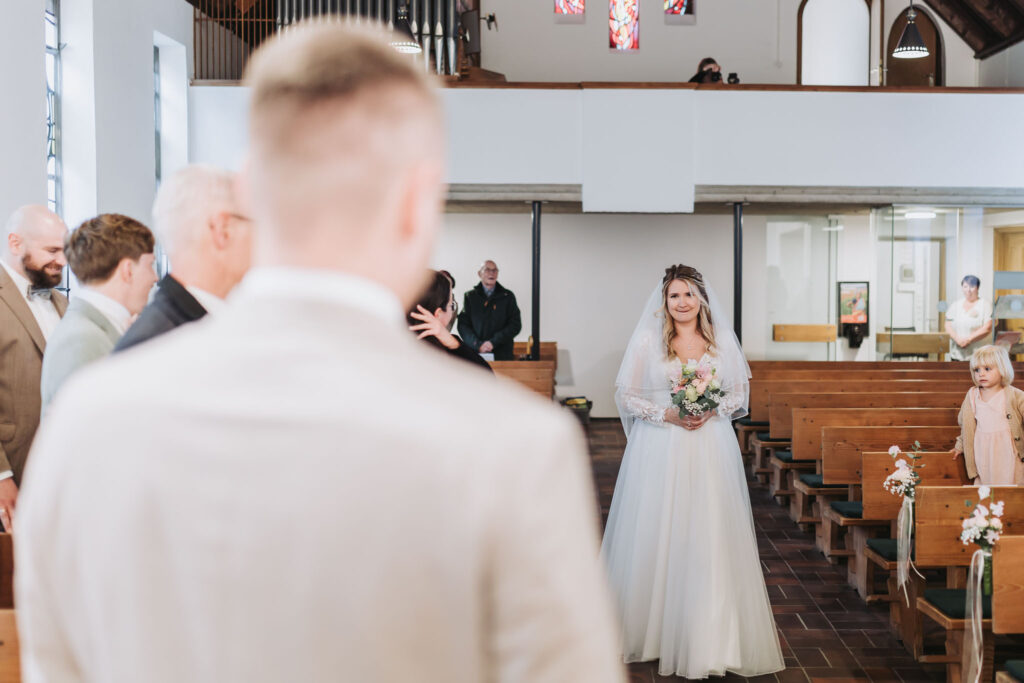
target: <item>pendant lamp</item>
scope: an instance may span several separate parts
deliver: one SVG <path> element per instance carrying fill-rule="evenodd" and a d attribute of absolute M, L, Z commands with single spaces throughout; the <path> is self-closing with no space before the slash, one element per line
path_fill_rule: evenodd
<path fill-rule="evenodd" d="M 390 45 L 399 52 L 405 54 L 421 54 L 422 48 L 415 38 L 414 34 L 409 21 L 409 11 L 407 3 L 403 1 L 399 5 L 397 13 L 397 18 L 394 28 L 394 36 Z"/>
<path fill-rule="evenodd" d="M 913 0 L 910 0 L 910 6 L 907 12 L 907 23 L 899 40 L 898 44 L 893 51 L 892 58 L 911 59 L 927 57 L 929 52 L 924 42 L 920 32 L 914 22 L 917 14 L 913 7 Z"/>

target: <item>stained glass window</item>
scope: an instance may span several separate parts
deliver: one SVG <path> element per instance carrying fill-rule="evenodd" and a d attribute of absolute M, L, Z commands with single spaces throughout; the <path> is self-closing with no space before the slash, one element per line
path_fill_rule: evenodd
<path fill-rule="evenodd" d="M 576 15 L 583 15 L 585 12 L 585 0 L 555 0 L 555 14 L 571 16 Z"/>
<path fill-rule="evenodd" d="M 609 16 L 610 34 L 609 45 L 611 49 L 627 51 L 639 49 L 639 0 L 610 0 L 610 11 Z"/>
<path fill-rule="evenodd" d="M 46 0 L 45 14 L 46 70 L 46 90 L 47 164 L 47 199 L 49 208 L 58 214 L 62 212 L 61 162 L 60 145 L 60 57 L 59 0 Z"/>
<path fill-rule="evenodd" d="M 666 23 L 673 24 L 691 24 L 695 22 L 695 0 L 663 0 L 664 8 L 664 12 Z"/>

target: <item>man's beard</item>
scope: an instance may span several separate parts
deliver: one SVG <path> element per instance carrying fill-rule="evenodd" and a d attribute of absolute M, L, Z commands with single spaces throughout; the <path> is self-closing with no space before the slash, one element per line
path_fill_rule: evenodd
<path fill-rule="evenodd" d="M 46 270 L 35 265 L 27 253 L 22 259 L 22 264 L 26 274 L 33 288 L 52 288 L 60 284 L 63 278 L 63 274 L 62 270 L 54 275 L 49 274 Z"/>

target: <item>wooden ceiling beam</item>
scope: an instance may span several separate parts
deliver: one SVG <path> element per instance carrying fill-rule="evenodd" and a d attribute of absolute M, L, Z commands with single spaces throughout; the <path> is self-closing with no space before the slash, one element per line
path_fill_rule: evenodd
<path fill-rule="evenodd" d="M 925 3 L 977 53 L 1000 39 L 994 34 L 987 27 L 971 14 L 964 11 L 963 3 L 955 0 L 925 0 Z"/>
<path fill-rule="evenodd" d="M 981 51 L 976 53 L 976 57 L 980 59 L 985 59 L 1024 40 L 1024 28 L 1013 35 L 1002 41 L 991 45 Z"/>
<path fill-rule="evenodd" d="M 1020 15 L 1015 9 L 1012 3 L 1007 0 L 963 0 L 963 4 L 971 11 L 995 33 L 999 35 L 1000 40 L 1005 40 L 1022 28 Z"/>

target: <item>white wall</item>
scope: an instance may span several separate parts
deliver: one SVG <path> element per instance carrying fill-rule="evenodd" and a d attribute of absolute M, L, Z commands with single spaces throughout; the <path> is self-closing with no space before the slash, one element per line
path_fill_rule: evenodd
<path fill-rule="evenodd" d="M 119 0 L 75 0 L 61 3 L 62 81 L 61 130 L 65 216 L 71 226 L 98 211 L 121 211 L 148 221 L 154 186 L 153 46 L 155 30 L 183 45 L 186 63 L 190 63 L 191 39 L 191 7 L 183 0 L 142 0 L 126 3 Z M 18 0 L 7 5 L 0 26 L 0 84 L 5 96 L 0 111 L 0 150 L 4 151 L 0 171 L 0 221 L 21 204 L 46 202 L 45 118 L 43 0 Z M 180 69 L 180 78 L 187 78 L 186 69 Z"/>
<path fill-rule="evenodd" d="M 548 213 L 543 216 L 541 285 L 543 294 L 541 337 L 559 342 L 560 353 L 557 395 L 586 395 L 595 401 L 594 416 L 615 416 L 614 381 L 626 345 L 647 297 L 663 276 L 665 266 L 683 262 L 702 271 L 732 316 L 732 216 L 644 216 L 611 214 L 589 215 Z M 529 214 L 448 214 L 433 263 L 434 267 L 447 269 L 456 277 L 458 297 L 478 282 L 475 272 L 482 260 L 492 258 L 500 267 L 500 281 L 515 292 L 522 312 L 524 327 L 518 339 L 525 340 L 530 336 L 531 306 L 531 226 Z"/>
<path fill-rule="evenodd" d="M 623 137 L 628 124 L 586 135 L 588 109 L 616 97 L 628 107 L 634 90 L 607 90 L 597 103 L 585 96 L 588 90 L 447 89 L 443 93 L 449 124 L 449 183 L 512 184 L 558 183 L 583 185 L 584 210 L 643 211 L 628 190 L 633 187 L 663 188 L 666 170 L 676 169 L 674 190 L 684 197 L 693 193 L 692 185 L 821 187 L 1024 188 L 1024 156 L 1004 153 L 1008 149 L 1024 149 L 1024 129 L 1019 124 L 1024 95 L 860 92 L 817 92 L 650 90 L 644 92 L 645 115 L 635 120 L 648 127 L 644 136 Z M 238 86 L 192 88 L 193 157 L 234 168 L 244 156 L 247 92 Z M 604 197 L 594 210 L 587 206 L 589 182 L 606 189 L 615 178 L 624 179 L 626 191 Z M 595 154 L 618 154 L 623 163 L 585 167 L 584 160 Z M 972 135 L 959 135 L 964 120 L 972 121 Z M 651 122 L 650 111 L 665 121 L 661 129 Z"/>
<path fill-rule="evenodd" d="M 802 18 L 801 82 L 805 85 L 839 85 L 868 86 L 870 36 L 871 32 L 869 8 L 862 0 L 810 0 L 804 7 Z"/>
<path fill-rule="evenodd" d="M 1024 43 L 1019 43 L 980 62 L 979 71 L 979 85 L 986 87 L 1024 87 Z"/>
<path fill-rule="evenodd" d="M 640 50 L 626 54 L 612 54 L 608 49 L 607 3 L 602 0 L 590 0 L 584 23 L 570 24 L 555 22 L 552 1 L 482 0 L 482 14 L 496 13 L 499 29 L 489 31 L 482 25 L 483 67 L 505 74 L 512 81 L 687 81 L 703 57 L 714 56 L 726 72 L 737 71 L 743 83 L 796 83 L 797 12 L 801 0 L 713 0 L 698 3 L 695 25 L 665 25 L 660 0 L 640 0 Z M 976 86 L 977 70 L 972 50 L 947 26 L 938 19 L 946 49 L 947 86 Z M 906 4 L 887 2 L 884 33 L 886 39 L 893 21 Z M 878 31 L 873 27 L 869 59 L 872 69 L 877 69 Z M 859 61 L 867 46 L 867 36 L 853 42 Z M 830 38 L 845 41 L 851 32 L 845 27 Z M 836 2 L 840 0 L 815 0 L 815 2 Z"/>
<path fill-rule="evenodd" d="M 4 4 L 4 15 L 0 25 L 0 91 L 5 95 L 0 108 L 0 148 L 2 155 L 0 166 L 0 222 L 5 222 L 12 211 L 19 206 L 31 203 L 46 204 L 46 172 L 45 145 L 46 141 L 44 0 L 19 0 Z"/>
<path fill-rule="evenodd" d="M 695 73 L 700 59 L 711 55 L 723 66 L 723 72 L 738 72 L 743 83 L 794 83 L 796 71 L 796 15 L 800 0 L 706 0 L 698 3 L 695 25 L 666 25 L 660 0 L 640 0 L 640 50 L 626 54 L 612 54 L 608 49 L 608 3 L 601 0 L 589 0 L 584 23 L 577 24 L 555 23 L 552 2 L 545 0 L 481 0 L 481 14 L 496 13 L 499 29 L 490 31 L 482 24 L 482 51 L 484 68 L 503 73 L 512 81 L 686 81 Z"/>

